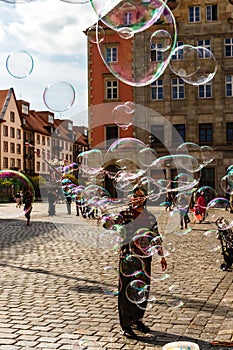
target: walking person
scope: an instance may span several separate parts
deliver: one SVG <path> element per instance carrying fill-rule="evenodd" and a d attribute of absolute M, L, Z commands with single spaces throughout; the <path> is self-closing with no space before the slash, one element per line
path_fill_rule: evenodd
<path fill-rule="evenodd" d="M 16 196 L 15 194 L 16 208 L 20 208 L 21 206 L 21 197 L 20 192 L 17 192 Z"/>
<path fill-rule="evenodd" d="M 180 221 L 180 228 L 181 230 L 185 228 L 186 230 L 188 227 L 188 223 L 190 223 L 190 219 L 188 215 L 189 210 L 190 200 L 189 196 L 184 194 L 185 193 L 179 193 L 176 197 L 176 204 L 179 211 Z"/>
<path fill-rule="evenodd" d="M 119 213 L 119 222 L 116 218 L 116 223 L 124 225 L 126 230 L 126 236 L 120 249 L 119 266 L 119 277 L 118 304 L 119 318 L 123 336 L 133 339 L 137 339 L 137 335 L 132 328 L 134 327 L 142 333 L 146 333 L 150 332 L 150 328 L 144 324 L 142 320 L 145 313 L 149 295 L 152 256 L 141 249 L 137 242 L 139 241 L 133 240 L 139 229 L 146 229 L 147 233 L 146 236 L 142 236 L 140 240 L 152 241 L 150 240 L 156 239 L 157 254 L 161 257 L 161 269 L 164 271 L 167 267 L 167 263 L 165 257 L 163 256 L 162 239 L 158 231 L 157 222 L 155 216 L 147 211 L 146 206 L 146 192 L 143 188 L 136 187 L 134 190 L 134 194 L 130 201 L 129 208 Z M 136 283 L 139 278 L 142 284 L 146 286 L 146 290 L 143 301 L 138 304 L 130 300 L 128 296 L 128 288 L 132 283 Z M 125 273 L 129 267 L 130 261 L 129 256 L 140 256 L 137 260 L 137 265 L 129 268 L 136 270 L 134 274 L 131 269 L 130 275 Z M 136 275 L 139 270 L 141 270 L 140 277 Z"/>
<path fill-rule="evenodd" d="M 24 211 L 25 218 L 27 219 L 27 225 L 30 225 L 31 213 L 32 210 L 33 196 L 32 192 L 29 190 L 28 190 L 24 193 L 23 197 Z"/>
<path fill-rule="evenodd" d="M 48 215 L 51 216 L 56 215 L 56 206 L 57 196 L 56 192 L 52 189 L 48 191 L 48 202 L 49 206 L 48 211 Z"/>
<path fill-rule="evenodd" d="M 194 210 L 195 215 L 200 215 L 200 218 L 199 223 L 203 222 L 205 220 L 206 210 L 206 201 L 204 195 L 204 191 L 201 191 L 201 192 L 197 199 Z"/>

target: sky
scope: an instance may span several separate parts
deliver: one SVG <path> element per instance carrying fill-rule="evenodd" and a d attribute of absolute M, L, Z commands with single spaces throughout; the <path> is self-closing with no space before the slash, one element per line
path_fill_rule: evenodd
<path fill-rule="evenodd" d="M 75 125 L 87 125 L 88 93 L 87 88 L 87 38 L 83 31 L 97 21 L 97 16 L 89 2 L 81 3 L 85 0 L 55 0 L 35 0 L 27 3 L 10 4 L 0 0 L 0 70 L 1 74 L 0 89 L 8 89 L 13 86 L 17 98 L 30 102 L 30 109 L 55 111 L 55 117 L 62 119 L 71 119 L 76 115 L 80 116 L 75 121 Z M 57 107 L 52 99 L 56 91 L 63 91 L 62 103 Z"/>

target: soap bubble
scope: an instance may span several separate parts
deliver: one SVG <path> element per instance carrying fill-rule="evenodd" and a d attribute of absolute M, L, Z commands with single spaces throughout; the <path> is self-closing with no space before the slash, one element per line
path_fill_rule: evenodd
<path fill-rule="evenodd" d="M 199 46 L 195 47 L 191 45 L 185 45 L 176 47 L 173 51 L 173 57 L 170 61 L 170 68 L 172 72 L 181 77 L 185 82 L 195 86 L 202 85 L 207 83 L 212 80 L 215 75 L 217 71 L 217 63 L 215 58 L 212 52 L 208 49 L 204 47 Z M 176 59 L 174 59 L 175 55 Z"/>
<path fill-rule="evenodd" d="M 160 29 L 154 32 L 151 37 L 150 40 L 151 45 L 154 45 L 155 49 L 156 50 L 160 52 L 164 52 L 170 49 L 171 48 L 172 40 L 171 35 L 168 31 Z"/>
<path fill-rule="evenodd" d="M 151 52 L 151 59 L 146 55 L 138 54 L 136 50 L 134 52 L 134 47 L 136 48 L 147 43 L 147 47 L 153 49 L 156 44 L 151 44 L 151 36 L 154 31 L 154 26 L 151 26 L 148 30 L 141 33 L 141 29 L 140 26 L 136 28 L 133 36 L 129 30 L 133 28 L 129 26 L 127 32 L 121 28 L 119 36 L 119 30 L 115 28 L 108 36 L 105 40 L 98 41 L 97 43 L 100 55 L 107 68 L 116 78 L 129 85 L 138 87 L 150 84 L 161 76 L 168 65 L 174 48 L 176 43 L 176 38 L 177 36 L 175 19 L 170 9 L 164 4 L 162 7 L 162 12 L 159 20 L 156 24 L 157 30 L 162 30 L 166 27 L 167 36 L 170 36 L 170 47 L 163 51 L 160 51 L 160 59 L 158 60 L 153 57 Z M 110 42 L 120 44 L 116 44 L 117 56 L 113 59 L 109 56 L 109 52 L 112 48 L 108 46 Z M 143 4 L 144 7 L 148 5 Z"/>
<path fill-rule="evenodd" d="M 130 18 L 126 17 L 125 12 L 128 5 L 128 1 L 110 0 L 105 1 L 97 0 L 91 0 L 91 5 L 101 21 L 108 27 L 117 32 L 126 27 L 130 29 L 134 33 L 140 32 L 145 30 L 154 24 L 158 20 L 160 19 L 165 9 L 169 9 L 166 5 L 164 1 L 158 0 L 151 2 L 138 2 L 136 7 L 133 3 L 130 9 Z"/>
<path fill-rule="evenodd" d="M 96 29 L 96 25 L 92 25 L 94 26 L 89 27 L 87 33 L 87 37 L 90 42 L 95 43 L 103 41 L 105 37 L 105 33 L 104 29 L 100 26 L 98 26 L 98 30 Z M 98 39 L 96 39 L 96 35 L 98 35 Z"/>
<path fill-rule="evenodd" d="M 49 84 L 45 89 L 43 93 L 43 99 L 46 106 L 46 107 L 55 112 L 63 112 L 70 109 L 74 103 L 75 101 L 75 90 L 73 86 L 69 83 L 65 81 L 57 81 L 57 82 Z"/>
<path fill-rule="evenodd" d="M 23 50 L 19 50 L 8 55 L 6 62 L 6 67 L 9 74 L 15 78 L 20 79 L 26 78 L 27 77 L 32 73 L 34 66 L 34 61 L 32 57 L 27 51 Z"/>

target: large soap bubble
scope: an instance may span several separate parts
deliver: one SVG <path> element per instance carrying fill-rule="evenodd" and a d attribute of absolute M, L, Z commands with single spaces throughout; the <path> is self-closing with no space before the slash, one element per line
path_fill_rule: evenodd
<path fill-rule="evenodd" d="M 174 49 L 173 54 L 176 58 L 170 61 L 170 68 L 172 72 L 181 77 L 185 82 L 195 86 L 202 85 L 207 83 L 212 80 L 215 75 L 217 71 L 217 63 L 215 58 L 212 52 L 208 49 L 204 47 L 199 46 L 195 47 L 191 45 L 182 45 L 184 46 L 179 46 Z"/>
<path fill-rule="evenodd" d="M 6 62 L 6 67 L 9 74 L 15 78 L 20 79 L 26 78 L 28 76 L 32 73 L 34 65 L 34 61 L 31 55 L 27 51 L 23 50 L 19 50 L 8 55 Z"/>
<path fill-rule="evenodd" d="M 170 9 L 165 4 L 158 21 L 145 31 L 142 32 L 138 31 L 133 36 L 127 32 L 127 35 L 123 35 L 123 33 L 116 30 L 109 31 L 108 35 L 102 40 L 97 40 L 98 49 L 104 63 L 111 73 L 118 79 L 129 85 L 138 87 L 147 85 L 160 77 L 168 65 L 174 48 L 176 44 L 176 39 L 177 35 L 175 19 Z M 156 36 L 156 32 L 161 33 L 161 31 L 166 32 L 166 38 L 169 38 L 169 45 L 166 40 L 166 49 L 163 44 L 156 58 L 153 54 L 161 46 L 160 43 L 153 43 L 151 37 Z M 109 51 L 113 50 L 112 43 L 117 43 L 115 49 L 117 53 L 112 59 Z M 143 54 L 137 50 L 138 47 L 142 47 L 142 42 L 146 52 Z M 96 31 L 98 37 L 98 25 Z"/>
<path fill-rule="evenodd" d="M 51 110 L 55 112 L 63 112 L 71 108 L 75 101 L 75 90 L 73 86 L 68 82 L 64 81 L 58 81 L 48 85 L 45 89 L 43 93 L 43 99 L 46 106 L 47 107 Z"/>
<path fill-rule="evenodd" d="M 131 29 L 132 33 L 136 33 L 144 30 L 148 28 L 158 20 L 159 20 L 166 6 L 164 1 L 160 0 L 151 1 L 147 2 L 143 1 L 135 3 L 126 1 L 112 0 L 103 1 L 99 0 L 91 0 L 91 4 L 94 10 L 103 23 L 115 31 L 121 31 L 122 27 L 123 28 Z"/>

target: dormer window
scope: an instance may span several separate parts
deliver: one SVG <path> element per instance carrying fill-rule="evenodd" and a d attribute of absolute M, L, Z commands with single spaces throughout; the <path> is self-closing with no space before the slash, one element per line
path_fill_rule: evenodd
<path fill-rule="evenodd" d="M 28 115 L 29 111 L 29 109 L 28 105 L 22 104 L 22 112 L 23 114 Z"/>
<path fill-rule="evenodd" d="M 54 124 L 52 123 L 54 123 L 54 119 L 53 115 L 50 115 L 49 113 L 48 118 L 48 123 Z"/>
<path fill-rule="evenodd" d="M 72 131 L 73 129 L 73 124 L 70 122 L 68 122 L 68 130 Z"/>

